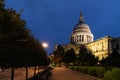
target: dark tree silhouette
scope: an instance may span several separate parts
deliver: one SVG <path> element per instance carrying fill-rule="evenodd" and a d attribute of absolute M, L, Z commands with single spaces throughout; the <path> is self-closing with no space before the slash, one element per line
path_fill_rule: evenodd
<path fill-rule="evenodd" d="M 53 59 L 52 59 L 55 64 L 58 63 L 64 62 L 63 61 L 63 57 L 65 53 L 64 48 L 63 49 L 62 45 L 58 45 L 56 50 L 54 51 L 53 52 Z"/>
<path fill-rule="evenodd" d="M 21 19 L 21 14 L 17 13 L 14 9 L 5 9 L 4 6 L 4 0 L 0 0 L 0 46 L 0 67 L 5 68 L 12 68 L 12 71 L 11 80 L 15 79 L 14 78 L 14 68 L 17 67 L 17 68 L 21 67 L 25 67 L 26 69 L 26 80 L 27 80 L 28 68 L 26 67 L 37 66 L 44 66 L 49 65 L 49 60 L 46 52 L 38 40 L 34 38 L 30 32 L 30 30 L 26 28 L 26 21 Z"/>
<path fill-rule="evenodd" d="M 0 0 L 0 10 L 4 9 L 4 4 L 5 0 Z"/>
<path fill-rule="evenodd" d="M 74 49 L 72 47 L 71 49 L 66 51 L 63 59 L 66 64 L 73 63 L 74 64 L 76 59 L 76 55 Z"/>
<path fill-rule="evenodd" d="M 120 67 L 120 63 L 119 65 L 120 61 L 120 53 L 119 53 L 117 48 L 113 49 L 113 52 L 106 57 L 106 58 L 101 60 L 100 62 L 102 66 L 109 67 Z"/>
<path fill-rule="evenodd" d="M 78 56 L 78 60 L 80 65 L 85 65 L 92 66 L 96 64 L 97 62 L 97 60 L 94 55 L 91 55 L 93 54 L 89 51 L 88 50 L 85 46 L 81 46 L 80 49 Z"/>

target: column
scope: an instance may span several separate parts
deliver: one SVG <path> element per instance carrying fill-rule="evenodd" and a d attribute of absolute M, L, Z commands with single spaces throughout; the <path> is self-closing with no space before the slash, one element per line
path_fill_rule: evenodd
<path fill-rule="evenodd" d="M 77 42 L 77 36 L 75 36 L 75 42 Z"/>
<path fill-rule="evenodd" d="M 82 36 L 80 34 L 80 43 L 82 40 Z"/>
<path fill-rule="evenodd" d="M 84 40 L 84 35 L 82 35 L 82 43 Z"/>
<path fill-rule="evenodd" d="M 81 43 L 81 34 L 79 40 Z"/>
<path fill-rule="evenodd" d="M 79 37 L 77 34 L 77 43 L 79 40 L 78 41 Z"/>
<path fill-rule="evenodd" d="M 75 37 L 73 35 L 73 42 L 75 42 Z"/>
<path fill-rule="evenodd" d="M 84 42 L 86 42 L 86 35 L 84 35 Z"/>

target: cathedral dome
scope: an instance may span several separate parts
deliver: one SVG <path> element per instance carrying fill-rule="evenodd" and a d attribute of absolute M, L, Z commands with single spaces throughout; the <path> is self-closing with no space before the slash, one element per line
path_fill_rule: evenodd
<path fill-rule="evenodd" d="M 73 29 L 73 33 L 80 32 L 81 32 L 84 33 L 82 32 L 87 33 L 91 33 L 90 29 L 88 25 L 84 23 L 78 23 Z"/>
<path fill-rule="evenodd" d="M 89 27 L 85 22 L 84 24 L 84 18 L 83 20 L 82 11 L 80 14 L 80 18 L 78 23 L 74 26 L 73 31 L 71 37 L 71 43 L 74 44 L 82 44 L 82 45 L 93 41 L 94 36 L 93 35 L 91 32 L 90 28 Z"/>

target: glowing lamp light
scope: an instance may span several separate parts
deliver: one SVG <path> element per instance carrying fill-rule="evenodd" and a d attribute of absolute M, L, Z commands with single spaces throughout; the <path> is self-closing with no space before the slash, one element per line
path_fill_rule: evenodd
<path fill-rule="evenodd" d="M 43 42 L 42 45 L 45 49 L 46 48 L 48 47 L 48 44 L 45 42 Z"/>

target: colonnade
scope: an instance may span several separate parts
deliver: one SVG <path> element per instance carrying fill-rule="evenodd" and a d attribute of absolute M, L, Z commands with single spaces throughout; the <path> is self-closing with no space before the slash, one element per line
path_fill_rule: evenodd
<path fill-rule="evenodd" d="M 92 42 L 93 41 L 93 37 L 89 35 L 75 35 L 74 37 L 74 34 L 71 38 L 71 42 Z"/>

